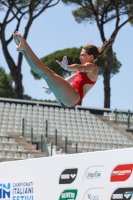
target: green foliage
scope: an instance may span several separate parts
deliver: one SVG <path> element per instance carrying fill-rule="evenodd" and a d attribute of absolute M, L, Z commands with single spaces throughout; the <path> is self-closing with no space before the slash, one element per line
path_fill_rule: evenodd
<path fill-rule="evenodd" d="M 42 77 L 37 74 L 32 70 L 30 70 L 31 73 L 36 80 L 40 80 L 41 78 Z"/>
<path fill-rule="evenodd" d="M 43 99 L 38 100 L 40 99 L 35 99 L 30 96 L 26 94 L 24 94 L 23 97 L 24 101 L 25 100 L 38 101 L 43 102 L 56 103 L 58 102 L 55 100 L 51 101 L 53 100 L 46 100 L 48 99 L 41 100 Z"/>
<path fill-rule="evenodd" d="M 75 20 L 79 23 L 85 22 L 89 21 L 91 24 L 94 23 L 94 15 L 92 13 L 90 8 L 89 7 L 89 6 L 85 7 L 81 7 L 76 10 L 73 10 L 72 13 L 75 18 Z"/>
<path fill-rule="evenodd" d="M 33 100 L 32 97 L 26 94 L 23 94 L 23 99 L 26 100 Z"/>
<path fill-rule="evenodd" d="M 67 71 L 61 68 L 56 62 L 56 60 L 62 61 L 63 56 L 67 56 L 68 58 L 68 64 L 76 63 L 80 63 L 79 57 L 81 50 L 82 47 L 78 48 L 69 48 L 62 50 L 57 51 L 41 58 L 42 62 L 52 70 L 59 75 L 63 77 L 65 77 L 69 75 L 70 73 Z M 35 79 L 40 79 L 41 77 L 37 75 L 32 71 L 32 75 L 33 75 Z"/>
<path fill-rule="evenodd" d="M 53 103 L 57 103 L 56 99 L 55 101 L 54 99 L 53 101 L 49 99 L 49 100 L 44 99 L 46 100 L 39 99 L 41 100 L 35 99 L 32 100 L 37 101 L 44 102 Z"/>
<path fill-rule="evenodd" d="M 119 27 L 121 19 L 122 19 L 122 26 L 130 20 L 131 24 L 133 23 L 133 0 L 122 0 L 118 1 L 108 0 L 95 0 L 91 1 L 87 0 L 88 1 L 80 0 L 62 0 L 63 3 L 70 6 L 71 5 L 77 5 L 76 10 L 73 10 L 72 13 L 75 19 L 78 23 L 82 23 L 84 21 L 89 21 L 92 25 L 92 23 L 97 22 L 98 27 L 99 29 L 101 25 L 102 26 L 111 21 L 115 21 L 113 20 L 116 19 L 117 28 Z M 125 21 L 124 19 L 125 16 Z"/>
<path fill-rule="evenodd" d="M 12 78 L 10 74 L 6 74 L 5 69 L 2 67 L 0 67 L 0 97 L 9 98 L 15 98 L 15 92 L 12 84 L 13 82 Z"/>

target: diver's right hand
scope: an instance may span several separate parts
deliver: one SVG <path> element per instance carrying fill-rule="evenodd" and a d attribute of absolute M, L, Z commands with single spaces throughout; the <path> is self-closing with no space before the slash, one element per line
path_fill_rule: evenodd
<path fill-rule="evenodd" d="M 24 51 L 25 49 L 26 44 L 27 44 L 25 40 L 21 35 L 20 33 L 16 31 L 17 32 L 13 33 L 13 38 L 16 44 L 16 50 L 20 52 Z"/>

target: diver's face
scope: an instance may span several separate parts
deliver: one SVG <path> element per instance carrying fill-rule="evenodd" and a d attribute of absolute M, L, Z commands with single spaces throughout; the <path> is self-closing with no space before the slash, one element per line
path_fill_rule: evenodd
<path fill-rule="evenodd" d="M 79 58 L 81 63 L 84 64 L 87 62 L 93 62 L 94 58 L 93 59 L 93 55 L 89 55 L 85 50 L 86 49 L 82 49 L 81 54 L 80 52 L 80 57 Z"/>

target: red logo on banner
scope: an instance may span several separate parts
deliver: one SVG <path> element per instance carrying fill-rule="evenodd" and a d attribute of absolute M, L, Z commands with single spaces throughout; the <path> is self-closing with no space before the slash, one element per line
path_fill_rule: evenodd
<path fill-rule="evenodd" d="M 112 182 L 125 181 L 129 178 L 132 173 L 133 168 L 133 164 L 126 164 L 124 165 L 119 165 L 116 167 L 115 168 L 112 172 L 111 175 L 110 181 Z"/>

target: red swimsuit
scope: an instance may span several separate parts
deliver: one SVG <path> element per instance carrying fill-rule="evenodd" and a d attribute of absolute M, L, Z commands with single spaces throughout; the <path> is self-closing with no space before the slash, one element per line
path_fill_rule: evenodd
<path fill-rule="evenodd" d="M 72 85 L 72 86 L 75 90 L 79 92 L 80 96 L 80 98 L 78 102 L 74 105 L 70 107 L 65 106 L 63 103 L 61 103 L 62 107 L 67 108 L 73 108 L 81 102 L 83 98 L 83 87 L 85 84 L 89 84 L 93 85 L 97 82 L 95 80 L 95 82 L 89 79 L 89 78 L 85 72 L 78 72 L 80 71 L 76 72 L 76 77 L 71 85 Z"/>

